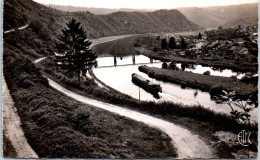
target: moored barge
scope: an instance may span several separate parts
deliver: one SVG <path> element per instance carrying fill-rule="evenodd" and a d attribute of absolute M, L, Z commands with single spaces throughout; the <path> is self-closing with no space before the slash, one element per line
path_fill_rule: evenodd
<path fill-rule="evenodd" d="M 162 89 L 160 85 L 158 84 L 156 84 L 145 78 L 135 73 L 132 74 L 132 79 L 133 83 L 134 83 L 139 86 L 143 88 L 145 90 L 151 93 L 155 96 L 157 97 L 155 98 L 159 98 L 159 97 L 158 93 L 163 91 L 162 90 Z"/>

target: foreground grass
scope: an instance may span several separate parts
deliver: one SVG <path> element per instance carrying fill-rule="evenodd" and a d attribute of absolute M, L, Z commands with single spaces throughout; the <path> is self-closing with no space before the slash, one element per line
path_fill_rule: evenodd
<path fill-rule="evenodd" d="M 176 152 L 171 144 L 171 140 L 168 136 L 161 132 L 145 125 L 99 109 L 86 105 L 80 103 L 61 94 L 55 90 L 49 87 L 47 79 L 42 76 L 40 71 L 30 60 L 15 52 L 5 49 L 4 54 L 4 74 L 13 99 L 22 123 L 26 138 L 32 147 L 40 157 L 63 158 L 153 158 L 169 158 L 176 157 Z"/>

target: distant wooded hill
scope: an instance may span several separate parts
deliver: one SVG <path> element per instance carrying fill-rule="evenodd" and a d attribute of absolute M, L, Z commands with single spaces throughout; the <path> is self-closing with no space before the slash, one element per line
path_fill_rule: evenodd
<path fill-rule="evenodd" d="M 81 7 L 71 6 L 57 5 L 52 4 L 48 5 L 45 5 L 51 8 L 57 9 L 62 11 L 73 12 L 83 11 L 84 12 L 86 11 L 94 14 L 97 15 L 112 14 L 110 13 L 119 12 L 150 12 L 155 11 L 155 9 L 139 9 L 123 8 L 114 9 L 106 8 L 102 8 L 86 7 Z"/>
<path fill-rule="evenodd" d="M 61 28 L 65 27 L 65 25 L 72 17 L 80 21 L 82 25 L 86 30 L 90 38 L 94 38 L 114 35 L 127 34 L 135 34 L 161 32 L 169 32 L 192 31 L 197 30 L 202 28 L 187 19 L 182 13 L 177 10 L 162 10 L 151 12 L 117 12 L 105 15 L 95 15 L 89 12 L 67 12 L 61 11 L 51 8 L 45 6 L 37 3 L 31 0 L 5 0 L 4 7 L 4 30 L 17 27 L 33 21 L 36 22 L 34 26 L 44 27 L 46 31 L 49 30 L 53 33 L 59 33 Z"/>
<path fill-rule="evenodd" d="M 208 28 L 214 28 L 219 26 L 222 25 L 225 27 L 230 27 L 240 25 L 244 26 L 248 25 L 255 24 L 257 23 L 258 15 L 258 5 L 257 3 L 254 3 L 250 4 L 245 4 L 237 5 L 223 6 L 209 7 L 205 7 L 201 8 L 197 7 L 177 8 L 177 10 L 181 11 L 188 19 L 197 24 L 203 27 Z M 50 5 L 50 7 L 61 10 L 66 11 L 72 12 L 79 11 L 87 11 L 94 14 L 98 15 L 103 14 L 109 14 L 120 11 L 133 12 L 152 12 L 156 10 L 154 9 L 129 9 L 125 8 L 119 9 L 95 8 L 66 6 L 56 5 Z"/>
<path fill-rule="evenodd" d="M 258 14 L 258 5 L 257 3 L 254 3 L 250 4 L 246 4 L 236 5 L 224 6 L 208 7 L 200 8 L 196 7 L 184 8 L 179 8 L 178 10 L 182 12 L 188 19 L 197 24 L 204 27 L 209 28 L 217 27 L 221 25 L 224 27 L 229 27 L 241 25 L 244 26 L 255 24 L 257 24 Z"/>

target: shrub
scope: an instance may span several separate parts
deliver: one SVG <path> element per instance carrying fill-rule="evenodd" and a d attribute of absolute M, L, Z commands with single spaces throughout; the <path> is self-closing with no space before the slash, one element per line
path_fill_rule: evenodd
<path fill-rule="evenodd" d="M 157 52 L 158 50 L 157 46 L 156 48 L 155 46 L 153 49 L 154 52 Z"/>
<path fill-rule="evenodd" d="M 167 49 L 168 43 L 167 45 L 167 41 L 164 37 L 161 41 L 161 49 Z"/>
<path fill-rule="evenodd" d="M 206 71 L 202 74 L 206 75 L 210 75 L 211 74 L 210 71 Z"/>
<path fill-rule="evenodd" d="M 165 62 L 163 62 L 162 67 L 163 69 L 167 69 L 168 68 L 168 64 Z"/>

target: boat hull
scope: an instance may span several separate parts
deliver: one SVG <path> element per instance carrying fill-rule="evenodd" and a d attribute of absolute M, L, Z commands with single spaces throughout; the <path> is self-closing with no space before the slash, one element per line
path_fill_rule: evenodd
<path fill-rule="evenodd" d="M 142 79 L 139 77 L 135 75 L 137 74 L 133 74 L 132 77 L 132 82 L 138 86 L 142 88 L 146 91 L 150 93 L 156 98 L 160 98 L 158 93 L 163 91 L 162 90 L 162 89 L 160 85 L 156 84 L 151 85 L 149 84 L 149 80 L 147 80 L 142 77 Z"/>

